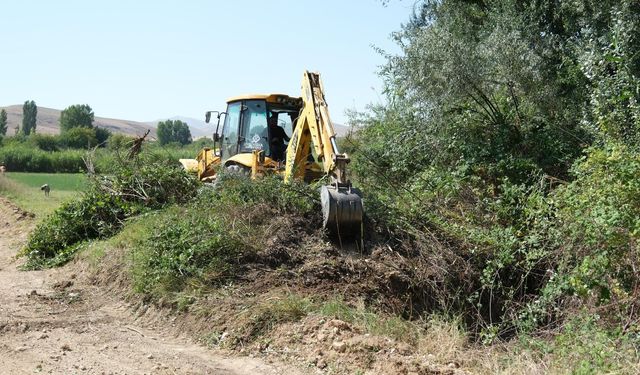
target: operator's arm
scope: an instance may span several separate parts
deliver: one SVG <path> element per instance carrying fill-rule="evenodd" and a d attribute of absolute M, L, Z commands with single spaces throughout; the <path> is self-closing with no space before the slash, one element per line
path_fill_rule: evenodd
<path fill-rule="evenodd" d="M 288 142 L 290 141 L 290 137 L 288 136 L 283 128 L 278 126 L 277 128 L 280 129 L 277 131 L 281 134 L 278 135 L 280 136 L 287 142 Z"/>

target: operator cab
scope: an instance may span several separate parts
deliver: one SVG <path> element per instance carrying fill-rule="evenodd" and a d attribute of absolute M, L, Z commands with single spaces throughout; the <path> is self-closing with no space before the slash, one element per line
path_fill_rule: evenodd
<path fill-rule="evenodd" d="M 220 156 L 223 164 L 230 158 L 238 154 L 250 154 L 255 150 L 264 151 L 264 156 L 278 162 L 283 162 L 286 157 L 286 149 L 302 106 L 302 99 L 276 94 L 272 95 L 249 95 L 241 97 L 232 98 L 227 101 L 228 105 L 220 139 Z"/>

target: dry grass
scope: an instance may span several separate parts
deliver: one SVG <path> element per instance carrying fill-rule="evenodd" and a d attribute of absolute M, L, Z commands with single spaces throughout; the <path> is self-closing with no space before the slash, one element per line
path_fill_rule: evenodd
<path fill-rule="evenodd" d="M 437 362 L 442 363 L 452 362 L 456 361 L 467 348 L 468 344 L 468 337 L 456 321 L 448 321 L 435 316 L 430 322 L 418 341 L 417 347 L 419 351 L 433 356 Z"/>
<path fill-rule="evenodd" d="M 521 349 L 517 343 L 499 343 L 488 347 L 470 348 L 462 353 L 460 358 L 464 358 L 464 368 L 473 373 L 478 374 L 525 375 L 532 375 L 556 373 L 565 373 L 557 370 L 552 370 L 549 366 L 550 360 L 549 356 L 543 356 L 539 353 Z"/>

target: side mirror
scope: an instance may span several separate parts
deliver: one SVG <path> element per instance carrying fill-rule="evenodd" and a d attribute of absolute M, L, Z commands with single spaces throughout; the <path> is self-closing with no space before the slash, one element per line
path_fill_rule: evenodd
<path fill-rule="evenodd" d="M 214 142 L 218 142 L 220 139 L 220 135 L 218 133 L 214 133 L 213 136 L 213 138 Z"/>
<path fill-rule="evenodd" d="M 205 123 L 209 123 L 211 118 L 211 111 L 207 111 L 205 115 Z"/>

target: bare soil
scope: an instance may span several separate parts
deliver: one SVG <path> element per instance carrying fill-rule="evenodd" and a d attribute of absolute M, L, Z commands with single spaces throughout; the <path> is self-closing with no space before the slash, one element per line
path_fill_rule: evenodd
<path fill-rule="evenodd" d="M 10 374 L 34 373 L 77 374 L 297 374 L 296 368 L 265 358 L 239 357 L 235 354 L 207 348 L 195 343 L 187 336 L 176 334 L 177 330 L 170 320 L 153 320 L 135 312 L 123 299 L 92 284 L 73 264 L 59 269 L 36 271 L 20 271 L 21 260 L 14 258 L 34 226 L 33 217 L 17 208 L 5 199 L 0 198 L 0 372 Z"/>
<path fill-rule="evenodd" d="M 191 300 L 185 308 L 171 298 L 158 300 L 132 295 L 126 297 L 145 319 L 156 324 L 170 321 L 174 328 L 214 347 L 266 360 L 277 358 L 283 362 L 295 364 L 303 373 L 332 375 L 349 374 L 464 375 L 465 363 L 459 360 L 458 349 L 465 345 L 448 336 L 445 342 L 423 344 L 408 331 L 406 337 L 389 337 L 374 333 L 357 321 L 350 323 L 325 315 L 316 308 L 291 319 L 287 314 L 296 308 L 287 307 L 287 301 L 305 299 L 317 304 L 337 299 L 353 308 L 376 306 L 382 314 L 377 317 L 383 319 L 406 309 L 411 296 L 407 272 L 412 267 L 390 248 L 374 249 L 370 255 L 345 253 L 322 241 L 322 236 L 312 230 L 307 234 L 308 223 L 296 223 L 294 219 L 282 215 L 270 222 L 272 234 L 260 240 L 266 244 L 240 261 L 242 268 L 227 284 L 206 287 L 200 286 L 182 293 Z M 95 284 L 100 285 L 115 295 L 127 294 L 131 289 L 130 273 L 125 271 L 131 261 L 128 249 L 115 245 L 101 258 L 99 271 L 88 274 Z M 454 340 L 456 349 L 445 352 Z"/>

